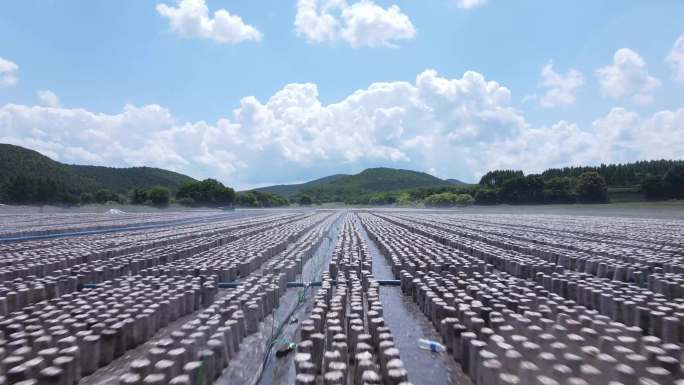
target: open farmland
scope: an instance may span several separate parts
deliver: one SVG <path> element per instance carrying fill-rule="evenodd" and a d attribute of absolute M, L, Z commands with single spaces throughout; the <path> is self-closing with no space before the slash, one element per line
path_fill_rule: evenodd
<path fill-rule="evenodd" d="M 400 385 L 609 384 L 618 385 L 682 384 L 682 345 L 684 334 L 684 220 L 593 216 L 406 210 L 289 210 L 190 211 L 122 214 L 65 213 L 0 215 L 0 384 L 72 385 L 77 384 L 206 384 L 371 384 Z"/>

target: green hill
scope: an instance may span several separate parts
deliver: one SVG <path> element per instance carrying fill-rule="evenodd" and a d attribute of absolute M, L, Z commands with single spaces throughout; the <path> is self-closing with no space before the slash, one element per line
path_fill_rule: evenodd
<path fill-rule="evenodd" d="M 468 185 L 470 184 L 457 179 L 449 178 L 451 179 L 444 179 L 451 184 L 456 185 Z"/>
<path fill-rule="evenodd" d="M 4 186 L 11 181 L 17 182 L 16 186 L 29 186 L 33 189 L 44 190 L 39 193 L 49 196 L 56 194 L 60 197 L 54 197 L 49 201 L 67 201 L 83 192 L 93 192 L 103 189 L 111 190 L 115 192 L 124 193 L 135 187 L 147 188 L 155 186 L 164 186 L 175 192 L 181 184 L 196 181 L 185 175 L 161 169 L 146 167 L 117 168 L 94 166 L 70 165 L 55 161 L 35 151 L 18 146 L 0 143 L 0 187 Z"/>
<path fill-rule="evenodd" d="M 0 186 L 13 178 L 20 177 L 50 179 L 56 182 L 67 186 L 70 192 L 85 191 L 90 191 L 98 188 L 98 184 L 93 180 L 79 175 L 67 165 L 55 161 L 35 151 L 18 146 L 6 144 L 0 144 Z"/>
<path fill-rule="evenodd" d="M 343 174 L 336 174 L 313 180 L 305 183 L 281 185 L 275 185 L 253 189 L 252 191 L 266 192 L 276 194 L 288 198 L 297 194 L 304 189 L 319 186 L 336 180 L 347 175 Z"/>
<path fill-rule="evenodd" d="M 68 165 L 67 167 L 74 171 L 79 176 L 94 180 L 97 184 L 116 191 L 127 191 L 136 187 L 141 187 L 145 188 L 155 186 L 163 186 L 168 187 L 173 193 L 183 184 L 197 181 L 186 175 L 158 168 L 145 167 L 118 168 L 98 166 Z"/>
<path fill-rule="evenodd" d="M 356 200 L 360 197 L 376 193 L 402 190 L 421 187 L 451 185 L 451 183 L 426 173 L 407 170 L 387 168 L 369 168 L 358 174 L 339 176 L 329 181 L 313 186 L 302 188 L 297 195 L 309 195 L 314 201 L 325 202 L 340 202 Z"/>

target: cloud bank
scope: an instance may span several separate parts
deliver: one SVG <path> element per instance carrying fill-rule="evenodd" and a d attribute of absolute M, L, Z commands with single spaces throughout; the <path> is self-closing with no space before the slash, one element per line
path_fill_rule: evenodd
<path fill-rule="evenodd" d="M 414 82 L 382 82 L 357 90 L 336 103 L 321 104 L 317 85 L 310 83 L 289 83 L 265 101 L 249 96 L 243 98 L 234 110 L 215 122 L 181 122 L 167 109 L 158 105 L 135 106 L 127 104 L 119 114 L 104 114 L 77 108 L 10 104 L 0 107 L 0 141 L 30 147 L 63 162 L 123 166 L 147 165 L 167 168 L 200 178 L 215 177 L 240 188 L 274 182 L 292 182 L 294 170 L 303 170 L 302 178 L 381 165 L 431 171 L 440 175 L 473 181 L 492 168 L 518 168 L 535 173 L 548 167 L 659 158 L 680 157 L 684 144 L 684 109 L 659 111 L 649 117 L 621 108 L 613 109 L 585 128 L 566 120 L 542 127 L 532 126 L 522 113 L 510 105 L 511 93 L 507 87 L 469 70 L 460 78 L 444 78 L 432 69 L 418 74 Z"/>

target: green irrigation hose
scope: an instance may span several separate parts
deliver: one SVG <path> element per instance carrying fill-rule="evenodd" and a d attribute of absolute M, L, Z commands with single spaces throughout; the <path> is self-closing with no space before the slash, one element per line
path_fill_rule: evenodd
<path fill-rule="evenodd" d="M 200 361 L 202 362 L 200 366 L 199 374 L 197 378 L 197 385 L 204 385 L 204 361 Z"/>
<path fill-rule="evenodd" d="M 297 302 L 293 309 L 288 314 L 278 328 L 274 331 L 273 327 L 275 324 L 275 315 L 274 317 L 274 321 L 271 325 L 271 337 L 262 364 L 258 378 L 254 384 L 259 384 L 263 376 L 264 371 L 270 358 L 270 353 L 273 347 L 278 344 L 287 344 L 294 349 L 298 346 L 295 342 L 285 339 L 280 339 L 276 338 L 281 334 L 285 326 L 289 321 L 292 316 L 301 306 L 305 301 L 306 293 L 310 286 L 307 282 L 303 289 L 299 290 Z M 202 360 L 199 370 L 196 385 L 204 385 L 204 363 Z"/>
<path fill-rule="evenodd" d="M 297 303 L 284 319 L 279 325 L 274 333 L 273 327 L 275 324 L 275 318 L 272 324 L 271 338 L 266 351 L 258 377 L 255 383 L 255 385 L 260 383 L 263 377 L 263 374 L 269 362 L 272 348 L 279 343 L 285 343 L 295 347 L 298 345 L 294 342 L 289 340 L 282 340 L 278 338 L 294 313 L 305 303 L 306 292 L 310 286 L 307 284 L 304 289 L 299 291 Z"/>

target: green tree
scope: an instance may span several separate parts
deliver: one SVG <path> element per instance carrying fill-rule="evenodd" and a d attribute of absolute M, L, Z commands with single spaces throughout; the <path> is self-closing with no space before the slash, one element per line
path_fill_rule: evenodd
<path fill-rule="evenodd" d="M 254 193 L 250 191 L 249 192 L 239 193 L 237 196 L 237 200 L 236 198 L 238 205 L 239 205 L 243 207 L 256 207 L 258 206 L 258 202 L 256 197 Z"/>
<path fill-rule="evenodd" d="M 450 197 L 455 194 L 447 193 L 442 193 L 438 194 L 434 194 L 429 196 L 425 198 L 423 202 L 426 207 L 449 207 L 453 206 L 453 199 Z"/>
<path fill-rule="evenodd" d="M 443 207 L 464 206 L 468 206 L 474 204 L 475 200 L 470 194 L 457 194 L 448 192 L 431 195 L 424 200 L 424 204 L 429 207 Z"/>
<path fill-rule="evenodd" d="M 528 181 L 524 176 L 519 175 L 505 180 L 501 185 L 501 186 L 498 190 L 499 200 L 502 202 L 512 204 L 516 204 L 525 202 L 528 195 L 529 186 Z"/>
<path fill-rule="evenodd" d="M 389 205 L 393 204 L 397 202 L 397 194 L 390 192 L 384 192 L 380 193 L 376 193 L 362 196 L 356 203 L 376 205 Z"/>
<path fill-rule="evenodd" d="M 469 194 L 457 194 L 454 200 L 455 205 L 462 206 L 469 206 L 474 204 L 475 203 L 475 199 Z"/>
<path fill-rule="evenodd" d="M 517 170 L 495 170 L 488 172 L 482 176 L 479 182 L 480 185 L 492 188 L 496 188 L 501 187 L 504 182 L 510 179 L 520 177 L 524 177 L 523 171 Z"/>
<path fill-rule="evenodd" d="M 682 161 L 666 160 L 653 160 L 649 161 L 638 161 L 633 163 L 619 164 L 602 164 L 596 167 L 577 166 L 544 170 L 542 176 L 547 180 L 553 177 L 569 177 L 576 178 L 583 173 L 589 171 L 596 171 L 605 178 L 607 185 L 612 187 L 631 186 L 640 184 L 644 179 L 650 175 L 661 177 L 673 166 L 684 164 Z"/>
<path fill-rule="evenodd" d="M 526 182 L 527 188 L 526 193 L 524 199 L 527 202 L 535 203 L 539 203 L 543 202 L 544 194 L 544 178 L 540 175 L 535 174 L 531 174 L 526 176 Z"/>
<path fill-rule="evenodd" d="M 298 200 L 298 204 L 303 206 L 307 206 L 312 204 L 312 198 L 308 195 L 304 194 L 300 196 Z"/>
<path fill-rule="evenodd" d="M 277 207 L 286 206 L 290 203 L 283 197 L 279 195 L 267 192 L 257 191 L 252 191 L 248 193 L 253 194 L 256 200 L 256 206 L 261 207 Z"/>
<path fill-rule="evenodd" d="M 235 199 L 235 192 L 232 188 L 228 187 L 217 187 L 214 191 L 214 198 L 217 204 L 224 205 L 230 205 L 234 203 Z"/>
<path fill-rule="evenodd" d="M 409 193 L 404 192 L 404 193 L 399 194 L 396 201 L 398 205 L 403 206 L 410 206 L 414 203 Z"/>
<path fill-rule="evenodd" d="M 30 202 L 32 201 L 34 197 L 35 181 L 29 177 L 21 176 L 11 177 L 4 185 L 3 188 L 4 201 L 11 203 L 18 203 L 20 204 Z"/>
<path fill-rule="evenodd" d="M 21 175 L 8 178 L 5 182 L 0 185 L 0 199 L 5 202 L 20 204 L 54 204 L 59 203 L 72 204 L 78 202 L 78 197 L 73 193 L 67 190 L 66 185 L 62 182 L 51 178 L 43 177 L 35 177 Z"/>
<path fill-rule="evenodd" d="M 669 187 L 667 183 L 661 177 L 653 175 L 649 175 L 642 181 L 641 186 L 642 192 L 644 193 L 645 199 L 650 200 L 663 200 L 668 196 L 669 192 Z"/>
<path fill-rule="evenodd" d="M 80 194 L 80 203 L 83 204 L 90 204 L 94 202 L 95 200 L 94 195 L 90 193 L 85 192 Z"/>
<path fill-rule="evenodd" d="M 477 204 L 489 205 L 494 204 L 498 202 L 496 190 L 488 188 L 479 188 L 475 195 L 475 200 Z"/>
<path fill-rule="evenodd" d="M 43 178 L 39 178 L 34 181 L 33 201 L 40 203 L 53 203 L 59 201 L 60 195 L 57 184 L 52 180 Z"/>
<path fill-rule="evenodd" d="M 608 202 L 607 187 L 605 180 L 598 172 L 594 171 L 583 172 L 579 177 L 576 190 L 578 199 L 580 202 L 587 203 L 604 203 Z"/>
<path fill-rule="evenodd" d="M 140 205 L 145 204 L 148 198 L 148 193 L 145 189 L 141 188 L 134 188 L 130 193 L 130 200 L 132 204 L 136 204 Z"/>
<path fill-rule="evenodd" d="M 663 178 L 664 181 L 667 185 L 669 192 L 669 197 L 680 199 L 684 199 L 684 164 L 678 164 L 671 167 L 665 174 Z"/>
<path fill-rule="evenodd" d="M 147 198 L 156 206 L 168 206 L 170 199 L 170 193 L 168 188 L 160 186 L 156 186 L 147 191 Z"/>
<path fill-rule="evenodd" d="M 181 198 L 177 198 L 176 201 L 178 204 L 186 206 L 194 206 L 196 203 L 193 198 L 187 197 L 183 197 Z"/>
<path fill-rule="evenodd" d="M 118 195 L 112 191 L 107 189 L 100 189 L 102 190 L 98 190 L 95 194 L 95 202 L 103 204 L 109 202 L 120 202 L 120 199 Z"/>
<path fill-rule="evenodd" d="M 546 203 L 576 203 L 576 196 L 574 191 L 575 179 L 570 177 L 552 177 L 544 182 L 543 197 L 543 201 Z"/>
<path fill-rule="evenodd" d="M 202 181 L 187 183 L 180 187 L 176 195 L 177 202 L 192 202 L 197 205 L 212 206 L 230 205 L 234 203 L 236 198 L 235 191 L 231 188 L 226 186 L 214 179 L 206 179 Z"/>

